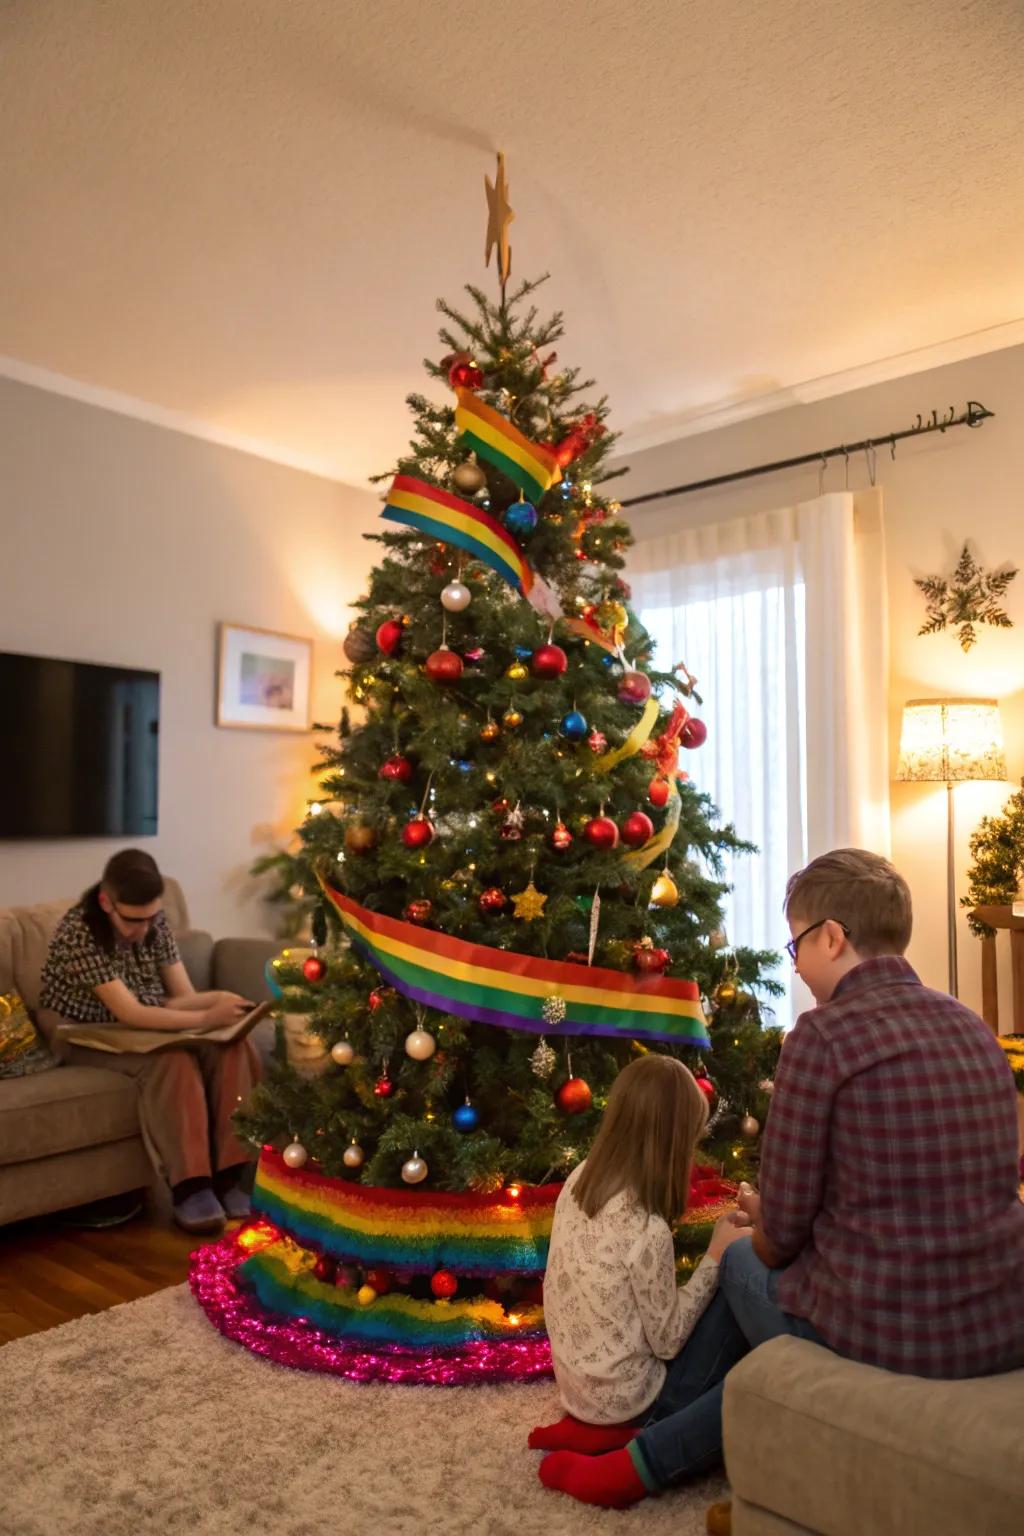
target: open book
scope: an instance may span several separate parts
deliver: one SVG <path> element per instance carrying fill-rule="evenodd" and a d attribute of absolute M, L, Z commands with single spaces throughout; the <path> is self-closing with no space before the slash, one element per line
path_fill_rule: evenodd
<path fill-rule="evenodd" d="M 166 1031 L 133 1027 L 118 1024 L 102 1025 L 67 1023 L 58 1026 L 58 1038 L 72 1044 L 110 1053 L 147 1053 L 191 1047 L 207 1043 L 228 1044 L 245 1038 L 256 1025 L 269 1014 L 273 1005 L 269 1000 L 261 1003 L 232 1024 L 205 1031 L 197 1030 Z"/>

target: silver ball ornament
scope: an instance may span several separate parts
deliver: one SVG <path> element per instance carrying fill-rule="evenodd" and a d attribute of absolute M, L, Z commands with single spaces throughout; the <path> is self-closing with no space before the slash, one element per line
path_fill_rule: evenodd
<path fill-rule="evenodd" d="M 298 1169 L 305 1165 L 308 1159 L 308 1153 L 305 1147 L 298 1141 L 294 1141 L 285 1148 L 282 1155 L 287 1166 L 294 1169 Z"/>
<path fill-rule="evenodd" d="M 401 1170 L 401 1174 L 403 1181 L 409 1184 L 419 1184 L 427 1177 L 429 1170 L 426 1161 L 419 1156 L 418 1152 L 414 1152 L 413 1156 L 404 1163 Z"/>
<path fill-rule="evenodd" d="M 452 478 L 454 484 L 463 494 L 474 495 L 486 486 L 486 476 L 472 455 L 469 459 L 457 466 L 453 473 Z"/>
<path fill-rule="evenodd" d="M 441 603 L 446 610 L 452 612 L 463 612 L 469 605 L 473 594 L 467 585 L 457 579 L 450 582 L 441 590 Z"/>
<path fill-rule="evenodd" d="M 343 1154 L 343 1162 L 345 1166 L 352 1169 L 356 1169 L 362 1166 L 365 1154 L 362 1148 L 354 1140 L 345 1150 Z"/>
<path fill-rule="evenodd" d="M 336 1042 L 331 1048 L 331 1056 L 336 1064 L 343 1067 L 349 1065 L 354 1058 L 354 1050 L 348 1039 Z"/>
<path fill-rule="evenodd" d="M 417 1028 L 408 1035 L 405 1040 L 405 1053 L 414 1060 L 425 1061 L 433 1055 L 436 1048 L 436 1041 L 433 1035 L 423 1029 Z"/>

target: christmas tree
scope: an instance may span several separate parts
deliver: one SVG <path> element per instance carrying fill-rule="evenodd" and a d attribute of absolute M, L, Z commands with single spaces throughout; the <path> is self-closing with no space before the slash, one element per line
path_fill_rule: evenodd
<path fill-rule="evenodd" d="M 727 1176 L 751 1172 L 780 1038 L 762 1019 L 772 955 L 727 946 L 721 927 L 723 855 L 748 847 L 679 768 L 705 739 L 695 681 L 682 666 L 659 669 L 621 573 L 631 533 L 607 487 L 613 478 L 607 401 L 557 356 L 563 317 L 540 317 L 534 281 L 509 286 L 508 209 L 500 161 L 487 240 L 498 249 L 498 298 L 470 285 L 462 308 L 442 302 L 441 352 L 425 364 L 436 398 L 413 394 L 414 439 L 386 479 L 378 555 L 345 646 L 347 692 L 362 714 L 353 728 L 346 712 L 319 765 L 322 793 L 276 873 L 314 910 L 315 945 L 284 951 L 270 972 L 280 1011 L 305 1042 L 307 1061 L 279 1046 L 279 1061 L 237 1120 L 262 1153 L 254 1200 L 260 1218 L 220 1255 L 200 1256 L 193 1285 L 224 1330 L 284 1359 L 367 1377 L 455 1381 L 531 1374 L 547 1368 L 540 1286 L 554 1200 L 566 1175 L 586 1154 L 615 1074 L 639 1051 L 667 1050 L 690 1065 L 714 1107 L 681 1249 L 699 1252 Z"/>

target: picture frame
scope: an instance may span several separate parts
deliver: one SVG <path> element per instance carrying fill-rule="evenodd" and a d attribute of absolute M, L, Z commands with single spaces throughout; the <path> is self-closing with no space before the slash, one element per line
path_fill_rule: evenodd
<path fill-rule="evenodd" d="M 308 732 L 311 726 L 310 705 L 313 643 L 311 639 L 231 622 L 219 623 L 216 704 L 216 725 L 225 728 L 301 732 Z"/>

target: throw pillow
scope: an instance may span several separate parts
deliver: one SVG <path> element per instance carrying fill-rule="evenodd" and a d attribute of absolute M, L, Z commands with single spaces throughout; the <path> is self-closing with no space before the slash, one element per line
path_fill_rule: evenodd
<path fill-rule="evenodd" d="M 58 1066 L 57 1062 L 39 1036 L 22 999 L 17 992 L 0 994 L 0 1078 L 24 1076 Z"/>

